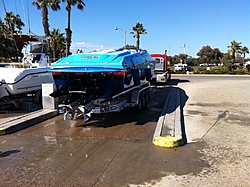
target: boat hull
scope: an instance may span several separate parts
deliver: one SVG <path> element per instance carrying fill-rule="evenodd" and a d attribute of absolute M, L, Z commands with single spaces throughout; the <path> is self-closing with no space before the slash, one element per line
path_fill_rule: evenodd
<path fill-rule="evenodd" d="M 52 75 L 51 72 L 48 72 L 49 68 L 36 68 L 32 69 L 18 68 L 0 68 L 0 76 L 1 74 L 0 83 L 0 99 L 10 96 L 13 96 L 35 92 L 42 89 L 42 84 L 45 83 L 54 83 L 54 80 Z"/>
<path fill-rule="evenodd" d="M 74 100 L 78 99 L 86 103 L 91 100 L 99 98 L 108 98 L 134 86 L 140 85 L 143 82 L 151 80 L 151 68 L 153 67 L 155 60 L 144 50 L 137 51 L 121 50 L 116 51 L 98 52 L 76 54 L 63 58 L 52 64 L 51 69 L 56 86 L 58 90 L 50 96 L 57 97 L 65 94 L 69 94 L 74 98 L 68 100 Z"/>

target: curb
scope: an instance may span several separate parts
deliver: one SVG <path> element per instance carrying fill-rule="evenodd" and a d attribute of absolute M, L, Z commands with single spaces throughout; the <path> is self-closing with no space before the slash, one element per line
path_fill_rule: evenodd
<path fill-rule="evenodd" d="M 43 109 L 27 114 L 25 114 L 16 118 L 12 119 L 7 119 L 6 121 L 0 122 L 0 136 L 3 135 L 9 134 L 20 130 L 30 126 L 34 125 L 50 118 L 54 117 L 58 115 L 58 110 Z"/>
<path fill-rule="evenodd" d="M 176 147 L 184 145 L 181 128 L 181 124 L 180 95 L 180 89 L 177 87 L 172 87 L 167 97 L 160 117 L 157 124 L 153 138 L 152 143 L 157 146 L 162 147 Z"/>

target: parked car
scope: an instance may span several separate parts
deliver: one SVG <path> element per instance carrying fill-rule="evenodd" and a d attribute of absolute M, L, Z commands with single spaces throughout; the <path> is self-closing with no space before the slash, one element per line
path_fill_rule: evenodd
<path fill-rule="evenodd" d="M 192 66 L 187 66 L 186 69 L 188 71 L 192 71 L 193 70 Z"/>
<path fill-rule="evenodd" d="M 174 67 L 174 71 L 184 71 L 182 70 L 192 71 L 193 70 L 192 66 L 188 66 L 187 64 L 175 64 Z"/>
<path fill-rule="evenodd" d="M 186 69 L 187 65 L 188 64 L 175 64 L 174 66 L 174 70 L 177 71 L 181 71 Z"/>

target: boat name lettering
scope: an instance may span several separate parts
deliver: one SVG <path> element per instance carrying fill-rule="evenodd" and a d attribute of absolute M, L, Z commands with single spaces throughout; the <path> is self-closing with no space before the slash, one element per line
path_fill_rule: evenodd
<path fill-rule="evenodd" d="M 81 56 L 81 58 L 85 58 L 90 59 L 99 58 L 99 56 Z"/>

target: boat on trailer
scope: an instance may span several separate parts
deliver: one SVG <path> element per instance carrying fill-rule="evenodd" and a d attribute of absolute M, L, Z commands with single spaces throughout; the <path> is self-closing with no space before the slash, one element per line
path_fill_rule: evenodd
<path fill-rule="evenodd" d="M 0 68 L 0 104 L 2 105 L 11 103 L 15 103 L 14 99 L 19 99 L 28 95 L 32 95 L 36 94 L 36 96 L 41 102 L 41 91 L 43 83 L 54 83 L 54 81 L 51 72 L 49 72 L 50 67 L 49 66 L 49 58 L 46 53 L 45 49 L 45 45 L 44 38 L 40 38 L 32 39 L 27 36 L 22 36 L 21 41 L 27 42 L 26 47 L 26 51 L 24 51 L 24 55 L 21 62 L 11 63 L 0 63 L 1 67 Z"/>
<path fill-rule="evenodd" d="M 87 97 L 95 98 L 99 97 L 106 98 L 137 85 L 141 84 L 141 81 L 151 81 L 151 71 L 154 66 L 155 61 L 146 50 L 134 50 L 121 49 L 119 50 L 111 50 L 97 51 L 85 53 L 74 54 L 63 58 L 52 64 L 50 70 L 52 73 L 56 86 L 62 92 L 56 94 L 62 94 L 67 93 L 70 91 L 80 91 L 86 93 Z M 54 92 L 53 96 L 57 96 Z"/>
<path fill-rule="evenodd" d="M 99 112 L 109 112 L 111 111 L 118 112 L 128 105 L 129 102 L 132 107 L 131 99 L 133 96 L 133 90 L 136 89 L 141 91 L 147 89 L 152 77 L 151 72 L 154 67 L 155 61 L 146 50 L 126 49 L 119 49 L 117 50 L 112 50 L 96 51 L 85 53 L 74 54 L 63 58 L 52 64 L 50 70 L 52 73 L 57 89 L 57 90 L 50 95 L 53 97 L 63 97 L 62 106 L 70 108 L 69 104 L 75 103 L 76 107 L 71 107 L 71 111 L 74 108 L 80 108 L 81 111 L 90 112 L 97 111 L 96 106 L 97 106 Z M 104 103 L 107 108 L 107 103 L 111 103 L 113 102 L 119 102 L 119 105 L 108 106 L 108 110 L 104 109 Z M 117 98 L 124 98 L 121 100 Z"/>

